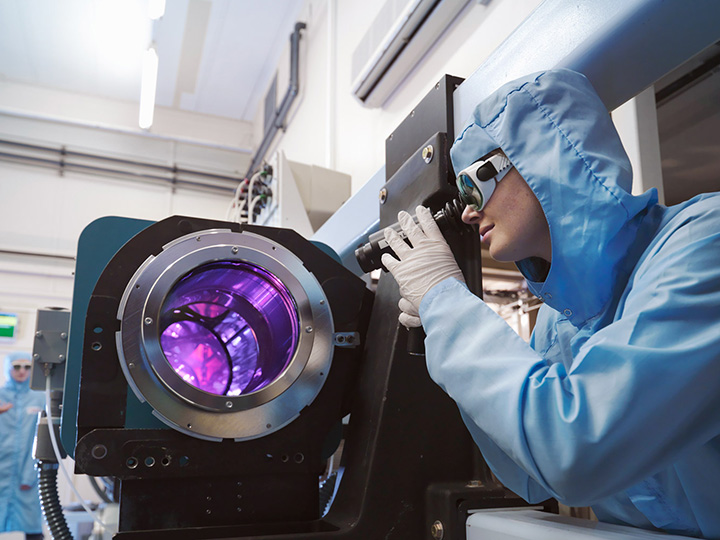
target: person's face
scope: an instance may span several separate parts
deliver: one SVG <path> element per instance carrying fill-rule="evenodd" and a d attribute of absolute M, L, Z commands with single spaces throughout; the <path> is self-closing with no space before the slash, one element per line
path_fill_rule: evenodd
<path fill-rule="evenodd" d="M 31 369 L 31 363 L 30 359 L 20 359 L 12 363 L 11 375 L 14 380 L 18 382 L 23 382 L 27 380 L 30 376 Z"/>
<path fill-rule="evenodd" d="M 551 263 L 552 250 L 548 224 L 538 199 L 514 167 L 497 185 L 492 195 L 483 209 L 478 212 L 467 206 L 462 215 L 463 221 L 468 224 L 477 224 L 483 243 L 487 245 L 491 257 L 500 262 L 515 262 L 533 256 L 540 257 Z"/>

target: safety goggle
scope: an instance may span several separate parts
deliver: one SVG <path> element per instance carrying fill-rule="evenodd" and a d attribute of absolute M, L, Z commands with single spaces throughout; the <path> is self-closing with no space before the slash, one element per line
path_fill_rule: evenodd
<path fill-rule="evenodd" d="M 19 371 L 22 369 L 29 370 L 31 369 L 31 365 L 19 364 L 12 366 L 13 370 L 18 371 Z"/>
<path fill-rule="evenodd" d="M 494 191 L 496 186 L 512 168 L 512 162 L 502 153 L 498 153 L 474 163 L 460 172 L 456 179 L 456 184 L 460 194 L 460 200 L 466 205 L 479 212 L 484 208 Z"/>

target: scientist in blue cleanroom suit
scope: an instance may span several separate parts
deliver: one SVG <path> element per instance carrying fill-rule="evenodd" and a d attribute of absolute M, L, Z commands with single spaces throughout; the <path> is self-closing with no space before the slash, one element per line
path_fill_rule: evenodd
<path fill-rule="evenodd" d="M 705 194 L 672 208 L 658 204 L 655 189 L 638 196 L 631 196 L 632 169 L 607 111 L 585 76 L 565 69 L 534 74 L 508 84 L 479 104 L 450 151 L 455 171 L 461 171 L 500 148 L 514 167 L 497 183 L 489 200 L 467 206 L 462 219 L 477 225 L 493 259 L 516 262 L 533 293 L 544 301 L 529 345 L 477 297 L 470 293 L 446 244 L 426 209 L 418 208 L 420 227 L 401 212 L 400 220 L 413 248 L 388 231 L 385 235 L 398 257 L 383 255 L 383 262 L 400 284 L 401 323 L 422 324 L 426 333 L 426 360 L 430 376 L 456 401 L 464 420 L 493 472 L 505 485 L 531 503 L 552 497 L 570 506 L 591 506 L 601 521 L 720 540 L 720 194 Z"/>
<path fill-rule="evenodd" d="M 7 380 L 0 392 L 0 531 L 24 531 L 28 539 L 42 539 L 41 511 L 39 501 L 37 472 L 34 467 L 32 449 L 38 414 L 45 405 L 44 393 L 30 390 L 30 374 L 31 358 L 29 353 L 16 352 L 8 355 L 5 359 L 5 373 Z"/>

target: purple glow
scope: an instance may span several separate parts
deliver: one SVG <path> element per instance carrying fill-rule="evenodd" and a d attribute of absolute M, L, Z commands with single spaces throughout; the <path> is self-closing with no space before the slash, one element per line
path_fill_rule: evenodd
<path fill-rule="evenodd" d="M 298 317 L 294 302 L 286 287 L 275 277 L 259 267 L 245 263 L 222 261 L 199 267 L 181 278 L 169 293 L 161 310 L 161 346 L 170 365 L 185 382 L 210 394 L 234 396 L 256 391 L 268 385 L 279 377 L 292 359 L 298 340 Z"/>

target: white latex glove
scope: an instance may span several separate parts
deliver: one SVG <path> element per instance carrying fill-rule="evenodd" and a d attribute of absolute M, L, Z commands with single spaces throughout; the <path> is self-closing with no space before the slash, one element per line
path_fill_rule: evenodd
<path fill-rule="evenodd" d="M 408 329 L 422 326 L 421 325 L 421 320 L 418 312 L 413 305 L 413 304 L 403 297 L 401 297 L 398 304 L 401 312 L 398 318 L 399 322 Z"/>
<path fill-rule="evenodd" d="M 429 210 L 421 205 L 416 208 L 417 225 L 407 212 L 401 211 L 398 215 L 398 221 L 413 247 L 408 246 L 396 231 L 386 227 L 384 232 L 386 241 L 396 255 L 397 259 L 388 254 L 384 254 L 381 259 L 382 263 L 391 273 L 398 283 L 401 295 L 415 308 L 413 313 L 417 313 L 423 296 L 433 287 L 448 278 L 453 277 L 464 283 L 464 279 L 451 251 Z"/>

